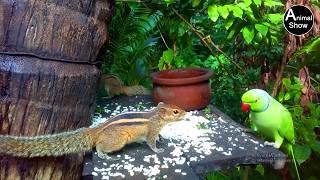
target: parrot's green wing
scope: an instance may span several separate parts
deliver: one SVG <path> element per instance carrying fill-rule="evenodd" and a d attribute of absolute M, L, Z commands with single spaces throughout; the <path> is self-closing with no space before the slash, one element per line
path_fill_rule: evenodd
<path fill-rule="evenodd" d="M 282 122 L 278 132 L 279 132 L 280 135 L 286 139 L 289 143 L 294 144 L 294 130 L 292 118 L 290 112 L 283 106 L 281 106 L 281 114 Z"/>

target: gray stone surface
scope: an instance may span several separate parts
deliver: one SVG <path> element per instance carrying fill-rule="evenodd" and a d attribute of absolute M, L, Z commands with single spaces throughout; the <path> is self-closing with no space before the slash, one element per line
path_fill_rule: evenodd
<path fill-rule="evenodd" d="M 285 154 L 275 148 L 263 145 L 263 141 L 258 139 L 252 134 L 245 133 L 246 128 L 235 122 L 223 113 L 214 107 L 210 106 L 211 115 L 200 110 L 198 114 L 212 119 L 207 125 L 208 130 L 213 133 L 208 133 L 206 137 L 214 146 L 209 152 L 203 153 L 202 146 L 186 148 L 189 142 L 165 139 L 157 145 L 166 150 L 162 153 L 156 154 L 144 143 L 136 143 L 128 145 L 122 150 L 111 155 L 109 160 L 100 159 L 95 152 L 87 153 L 83 173 L 83 179 L 178 179 L 201 179 L 205 173 L 217 170 L 233 168 L 238 165 L 258 164 L 260 163 L 273 166 L 276 164 L 281 167 L 282 163 L 286 160 Z M 125 107 L 134 107 L 137 109 L 143 109 L 142 106 L 147 107 L 155 106 L 149 96 L 128 97 L 124 96 L 119 96 L 114 98 L 98 101 L 98 105 L 102 107 L 107 107 L 107 111 L 101 115 L 108 118 L 112 113 L 115 114 L 120 110 L 118 106 Z M 181 154 L 177 157 L 177 149 Z"/>

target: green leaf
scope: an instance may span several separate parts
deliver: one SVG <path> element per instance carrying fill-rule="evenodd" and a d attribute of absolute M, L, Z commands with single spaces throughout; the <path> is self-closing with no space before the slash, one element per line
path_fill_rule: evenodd
<path fill-rule="evenodd" d="M 283 18 L 283 14 L 279 13 L 274 13 L 276 14 L 268 14 L 266 15 L 268 20 L 272 23 L 274 24 L 278 24 L 282 22 Z"/>
<path fill-rule="evenodd" d="M 219 14 L 225 19 L 228 17 L 229 13 L 228 8 L 225 6 L 219 6 L 218 9 Z"/>
<path fill-rule="evenodd" d="M 188 28 L 185 23 L 181 22 L 177 29 L 178 30 L 177 35 L 178 37 L 182 37 L 188 30 Z"/>
<path fill-rule="evenodd" d="M 265 0 L 264 3 L 264 5 L 268 7 L 283 6 L 283 4 L 281 2 L 273 0 Z"/>
<path fill-rule="evenodd" d="M 314 112 L 311 113 L 316 115 L 313 116 L 320 117 L 320 106 L 318 106 Z M 318 122 L 320 123 L 320 121 Z M 319 125 L 320 125 L 320 124 L 319 124 Z"/>
<path fill-rule="evenodd" d="M 200 4 L 201 0 L 192 0 L 192 7 L 196 7 Z"/>
<path fill-rule="evenodd" d="M 241 2 L 239 3 L 237 3 L 238 8 L 239 7 L 245 11 L 250 11 L 249 5 L 244 4 L 246 3 Z"/>
<path fill-rule="evenodd" d="M 291 80 L 287 78 L 283 78 L 282 81 L 283 85 L 287 88 L 291 85 Z"/>
<path fill-rule="evenodd" d="M 262 5 L 261 4 L 261 0 L 253 0 L 254 3 L 258 6 Z"/>
<path fill-rule="evenodd" d="M 236 20 L 228 30 L 227 33 L 227 39 L 225 40 L 233 40 L 240 32 L 244 25 L 244 21 L 240 21 Z"/>
<path fill-rule="evenodd" d="M 249 13 L 250 17 L 253 16 L 252 20 L 254 21 L 252 22 L 257 22 L 255 21 L 261 22 L 262 18 L 261 20 L 262 15 L 261 17 L 261 11 L 256 4 L 252 3 L 250 6 L 251 12 L 249 11 L 248 15 Z"/>
<path fill-rule="evenodd" d="M 281 102 L 282 102 L 284 97 L 284 93 L 285 92 L 281 91 L 278 96 L 278 100 Z"/>
<path fill-rule="evenodd" d="M 302 92 L 297 92 L 299 93 L 296 93 L 294 98 L 294 102 L 298 102 L 297 103 L 300 101 L 301 93 Z"/>
<path fill-rule="evenodd" d="M 177 68 L 182 68 L 184 65 L 183 59 L 180 57 L 176 57 L 175 59 L 174 57 L 174 62 Z"/>
<path fill-rule="evenodd" d="M 257 165 L 255 170 L 259 172 L 263 177 L 264 175 L 264 166 L 260 164 Z"/>
<path fill-rule="evenodd" d="M 249 5 L 253 2 L 250 0 L 243 0 L 243 2 L 244 2 L 246 6 L 251 6 Z"/>
<path fill-rule="evenodd" d="M 311 144 L 311 147 L 315 152 L 320 153 L 320 141 L 317 140 L 315 141 Z"/>
<path fill-rule="evenodd" d="M 226 29 L 228 30 L 232 25 L 234 21 L 232 20 L 227 21 L 225 24 L 224 24 Z"/>
<path fill-rule="evenodd" d="M 174 2 L 174 0 L 164 0 L 167 5 L 168 6 Z"/>
<path fill-rule="evenodd" d="M 284 96 L 284 100 L 286 101 L 290 99 L 291 97 L 291 95 L 288 91 Z"/>
<path fill-rule="evenodd" d="M 240 7 L 236 6 L 233 8 L 233 14 L 234 16 L 239 18 L 242 19 L 243 11 Z"/>
<path fill-rule="evenodd" d="M 210 7 L 209 5 L 208 11 L 208 15 L 210 19 L 214 22 L 216 22 L 219 17 L 218 9 L 216 5 L 211 5 Z"/>
<path fill-rule="evenodd" d="M 170 47 L 168 50 L 164 51 L 162 56 L 161 59 L 163 59 L 165 63 L 171 63 L 173 59 L 174 53 L 173 55 L 173 51 Z"/>
<path fill-rule="evenodd" d="M 171 63 L 174 57 L 174 55 L 173 50 L 169 48 L 169 49 L 163 52 L 162 56 L 159 61 L 158 66 L 159 70 L 165 70 L 166 68 L 166 66 L 171 67 Z"/>
<path fill-rule="evenodd" d="M 293 147 L 294 153 L 295 158 L 299 165 L 306 161 L 310 156 L 311 154 L 311 148 L 310 150 L 309 146 L 305 145 L 299 145 L 295 144 Z"/>
<path fill-rule="evenodd" d="M 266 35 L 268 31 L 268 27 L 264 25 L 260 24 L 255 24 L 255 29 L 259 32 L 264 36 L 266 36 Z"/>
<path fill-rule="evenodd" d="M 250 44 L 252 41 L 254 37 L 255 33 L 254 34 L 254 29 L 250 28 L 247 26 L 243 28 L 242 31 L 243 36 L 247 44 Z"/>

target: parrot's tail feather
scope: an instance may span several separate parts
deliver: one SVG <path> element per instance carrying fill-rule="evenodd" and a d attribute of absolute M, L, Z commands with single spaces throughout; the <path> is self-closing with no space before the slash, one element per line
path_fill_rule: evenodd
<path fill-rule="evenodd" d="M 289 144 L 288 147 L 291 154 L 294 165 L 298 180 L 300 180 L 300 175 L 297 167 L 297 163 L 294 155 L 293 149 L 291 144 Z"/>

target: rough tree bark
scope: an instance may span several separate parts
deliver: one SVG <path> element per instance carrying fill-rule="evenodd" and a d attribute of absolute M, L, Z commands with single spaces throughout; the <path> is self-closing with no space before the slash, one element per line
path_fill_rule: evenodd
<path fill-rule="evenodd" d="M 311 31 L 308 33 L 302 36 L 295 36 L 291 34 L 288 34 L 286 38 L 285 43 L 286 45 L 284 54 L 282 60 L 279 64 L 279 66 L 276 73 L 276 81 L 273 89 L 272 96 L 276 96 L 281 85 L 283 73 L 285 67 L 288 61 L 297 50 L 302 47 L 305 42 L 311 37 L 319 36 L 320 34 L 320 13 L 316 8 L 311 5 L 310 0 L 287 0 L 286 2 L 285 9 L 287 9 L 294 5 L 298 5 L 298 4 L 306 6 L 310 8 L 313 13 L 314 17 L 314 25 Z M 302 106 L 304 106 L 309 102 L 311 101 L 315 93 L 310 80 L 309 72 L 307 67 L 303 67 L 299 72 L 299 77 L 304 87 L 302 90 L 301 103 Z"/>
<path fill-rule="evenodd" d="M 98 52 L 107 39 L 107 28 L 106 24 L 111 18 L 114 4 L 113 0 L 53 0 L 49 1 L 35 0 L 22 1 L 0 0 L 0 134 L 6 134 L 24 136 L 32 136 L 57 133 L 72 130 L 89 125 L 94 111 L 94 104 L 100 72 L 95 65 Z M 5 156 L 0 156 L 0 179 L 80 179 L 82 170 L 83 154 L 54 158 L 50 157 L 28 159 Z"/>

